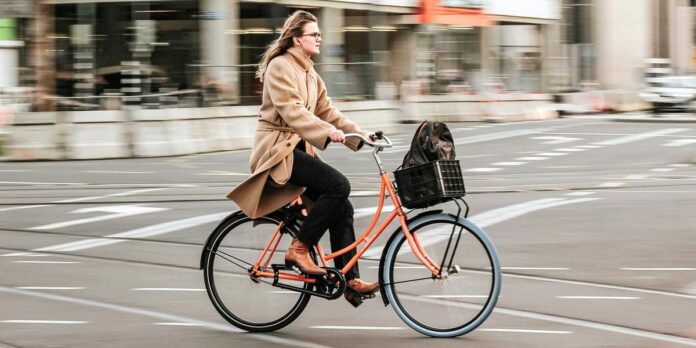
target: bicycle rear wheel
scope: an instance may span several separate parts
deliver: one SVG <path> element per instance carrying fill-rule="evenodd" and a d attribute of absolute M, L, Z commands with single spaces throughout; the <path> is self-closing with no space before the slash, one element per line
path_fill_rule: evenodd
<path fill-rule="evenodd" d="M 263 251 L 266 244 L 282 220 L 270 216 L 254 219 L 241 215 L 240 217 L 225 220 L 216 230 L 206 246 L 207 252 L 204 256 L 204 276 L 207 292 L 216 310 L 229 322 L 239 328 L 252 332 L 270 332 L 284 327 L 296 319 L 306 307 L 311 295 L 295 291 L 287 290 L 272 286 L 272 278 L 254 278 L 250 276 L 250 270 Z M 266 270 L 272 272 L 271 263 L 284 263 L 284 255 L 295 231 L 291 227 L 284 226 L 281 230 L 282 238 Z M 283 281 L 284 283 L 307 290 L 311 290 L 312 285 L 303 282 Z"/>
<path fill-rule="evenodd" d="M 403 233 L 395 234 L 385 248 L 384 264 L 382 269 L 386 296 L 400 318 L 413 329 L 425 335 L 436 337 L 455 337 L 468 333 L 483 323 L 495 307 L 501 286 L 500 265 L 495 247 L 484 232 L 469 222 L 451 215 L 440 214 L 428 216 L 410 223 L 412 235 L 419 240 L 428 255 L 439 265 L 445 260 L 443 269 L 449 274 L 441 279 L 433 279 L 429 270 L 418 261 Z M 449 249 L 445 255 L 449 243 Z"/>

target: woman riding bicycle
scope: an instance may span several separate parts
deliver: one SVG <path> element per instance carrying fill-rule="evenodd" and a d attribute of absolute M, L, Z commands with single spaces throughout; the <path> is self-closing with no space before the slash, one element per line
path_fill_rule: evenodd
<path fill-rule="evenodd" d="M 353 208 L 349 200 L 350 184 L 345 176 L 321 160 L 314 148 L 324 150 L 330 142 L 341 142 L 354 151 L 361 149 L 362 141 L 356 138 L 346 138 L 344 132 L 368 134 L 333 107 L 324 83 L 313 67 L 311 57 L 320 53 L 321 36 L 316 16 L 304 11 L 296 11 L 286 20 L 279 38 L 271 44 L 263 55 L 256 74 L 263 84 L 262 104 L 250 160 L 252 175 L 227 195 L 236 202 L 245 214 L 253 218 L 264 216 L 288 204 L 302 194 L 314 203 L 285 256 L 286 265 L 298 267 L 304 273 L 319 276 L 326 275 L 326 271 L 315 264 L 309 254 L 309 248 L 317 244 L 325 231 L 329 230 L 332 251 L 337 251 L 353 243 L 355 239 L 353 224 Z M 368 283 L 359 279 L 358 263 L 346 274 L 347 286 L 353 291 L 345 293 L 346 299 L 356 307 L 361 302 L 351 301 L 356 292 L 358 296 L 374 294 L 379 288 L 379 283 Z M 335 258 L 335 267 L 342 268 L 356 254 L 354 250 Z"/>

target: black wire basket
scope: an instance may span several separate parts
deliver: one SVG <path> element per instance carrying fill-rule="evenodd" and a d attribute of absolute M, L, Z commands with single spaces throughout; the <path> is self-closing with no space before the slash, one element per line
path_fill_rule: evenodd
<path fill-rule="evenodd" d="M 403 206 L 410 209 L 419 208 L 423 208 L 448 201 L 454 198 L 465 196 L 466 192 L 464 182 L 461 170 L 458 160 L 438 160 L 404 169 L 398 170 L 394 172 L 396 187 L 398 195 Z"/>

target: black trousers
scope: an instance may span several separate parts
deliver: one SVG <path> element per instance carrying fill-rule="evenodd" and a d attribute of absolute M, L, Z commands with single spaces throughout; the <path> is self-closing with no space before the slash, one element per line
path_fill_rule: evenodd
<path fill-rule="evenodd" d="M 305 195 L 314 201 L 315 205 L 306 218 L 302 225 L 297 237 L 302 242 L 310 246 L 316 245 L 328 228 L 332 252 L 339 250 L 351 244 L 355 241 L 353 222 L 353 207 L 348 199 L 351 187 L 347 178 L 334 168 L 297 148 L 293 150 L 294 160 L 291 176 L 288 182 L 306 188 Z M 334 259 L 335 267 L 341 270 L 356 253 L 353 250 Z M 354 267 L 346 274 L 346 279 L 360 278 L 357 262 Z"/>

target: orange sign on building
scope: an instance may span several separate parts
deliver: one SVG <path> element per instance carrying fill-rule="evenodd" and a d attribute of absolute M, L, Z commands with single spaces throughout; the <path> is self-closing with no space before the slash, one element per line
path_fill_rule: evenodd
<path fill-rule="evenodd" d="M 419 23 L 439 24 L 444 25 L 475 26 L 491 26 L 495 23 L 485 14 L 481 5 L 469 7 L 465 7 L 466 1 L 438 0 L 422 0 L 417 18 Z M 449 4 L 455 4 L 465 4 L 457 6 Z M 480 1 L 473 1 L 476 3 L 480 3 Z"/>

